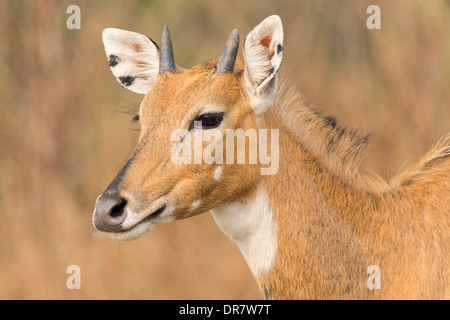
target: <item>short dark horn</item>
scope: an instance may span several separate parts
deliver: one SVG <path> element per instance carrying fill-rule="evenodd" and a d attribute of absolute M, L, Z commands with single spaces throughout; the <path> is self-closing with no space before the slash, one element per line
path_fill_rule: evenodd
<path fill-rule="evenodd" d="M 167 26 L 164 26 L 162 31 L 162 35 L 160 55 L 160 62 L 159 73 L 162 74 L 166 71 L 170 71 L 175 72 L 176 70 L 171 39 L 169 30 Z"/>
<path fill-rule="evenodd" d="M 228 39 L 224 49 L 221 57 L 218 63 L 215 73 L 229 73 L 233 72 L 236 59 L 239 45 L 239 33 L 237 29 L 234 29 L 231 33 Z"/>

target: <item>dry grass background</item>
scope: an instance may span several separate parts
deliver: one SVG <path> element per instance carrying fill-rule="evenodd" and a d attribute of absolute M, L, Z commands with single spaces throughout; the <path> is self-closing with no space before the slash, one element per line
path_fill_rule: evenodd
<path fill-rule="evenodd" d="M 363 165 L 386 178 L 393 177 L 405 163 L 410 164 L 429 149 L 445 130 L 450 130 L 450 1 L 328 1 L 324 0 L 286 1 L 211 1 L 189 0 L 161 1 L 56 1 L 0 0 L 0 299 L 167 299 L 260 299 L 260 294 L 237 247 L 220 232 L 209 214 L 154 229 L 141 239 L 124 243 L 97 237 L 90 223 L 95 199 L 117 173 L 136 143 L 138 125 L 130 123 L 131 116 L 117 111 L 138 105 L 141 97 L 120 87 L 110 73 L 101 40 L 101 31 L 108 26 L 143 32 L 159 42 L 161 28 L 165 23 L 170 27 L 177 62 L 185 68 L 219 55 L 230 31 L 238 27 L 242 40 L 254 26 L 271 14 L 281 15 L 285 31 L 285 60 L 281 70 L 303 94 L 307 101 L 326 113 L 336 115 L 341 124 L 371 132 L 374 137 Z M 381 6 L 382 30 L 366 29 L 366 9 L 371 3 Z M 66 267 L 72 264 L 80 265 L 82 290 L 66 289 Z M 81 30 L 68 30 L 66 7 L 75 3 L 81 7 Z"/>

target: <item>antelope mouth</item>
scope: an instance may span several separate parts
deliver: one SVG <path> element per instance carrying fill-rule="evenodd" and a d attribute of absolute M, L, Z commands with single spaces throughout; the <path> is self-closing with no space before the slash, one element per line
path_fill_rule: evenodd
<path fill-rule="evenodd" d="M 151 221 L 155 219 L 160 215 L 162 214 L 165 209 L 166 209 L 167 205 L 168 204 L 164 203 L 159 208 L 149 215 L 132 226 L 125 229 L 119 230 L 119 233 L 123 233 L 131 231 L 140 225 Z"/>
<path fill-rule="evenodd" d="M 132 240 L 137 238 L 143 235 L 147 231 L 154 225 L 153 221 L 154 221 L 167 209 L 167 204 L 163 203 L 158 209 L 154 211 L 149 215 L 129 227 L 123 228 L 118 229 L 111 233 L 108 233 L 108 235 L 117 240 Z"/>
<path fill-rule="evenodd" d="M 142 223 L 148 222 L 152 220 L 157 218 L 158 216 L 162 214 L 165 209 L 166 209 L 167 205 L 165 202 L 164 204 L 162 204 L 160 208 L 156 210 L 152 213 L 146 217 L 130 228 L 125 231 L 128 231 L 133 228 Z"/>

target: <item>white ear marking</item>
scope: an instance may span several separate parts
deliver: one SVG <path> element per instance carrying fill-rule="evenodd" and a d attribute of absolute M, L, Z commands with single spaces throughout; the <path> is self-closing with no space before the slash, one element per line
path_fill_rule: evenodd
<path fill-rule="evenodd" d="M 158 46 L 149 38 L 141 34 L 129 31 L 112 28 L 106 28 L 103 32 L 102 36 L 110 68 L 114 76 L 121 85 L 130 90 L 139 93 L 146 94 L 153 86 L 159 71 L 159 55 Z"/>
<path fill-rule="evenodd" d="M 256 114 L 263 114 L 272 103 L 277 90 L 277 73 L 281 65 L 283 58 L 283 29 L 281 20 L 278 16 L 274 15 L 267 18 L 252 30 L 248 35 L 245 41 L 244 48 L 244 59 L 245 65 L 244 78 L 253 109 Z"/>

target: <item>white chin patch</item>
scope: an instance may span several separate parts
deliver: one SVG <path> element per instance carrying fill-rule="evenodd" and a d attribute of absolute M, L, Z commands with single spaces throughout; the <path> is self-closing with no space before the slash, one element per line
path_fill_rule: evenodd
<path fill-rule="evenodd" d="M 137 225 L 130 230 L 125 232 L 117 233 L 108 233 L 109 236 L 117 240 L 132 240 L 137 238 L 141 236 L 146 232 L 152 227 L 152 223 L 150 222 L 142 222 Z"/>

